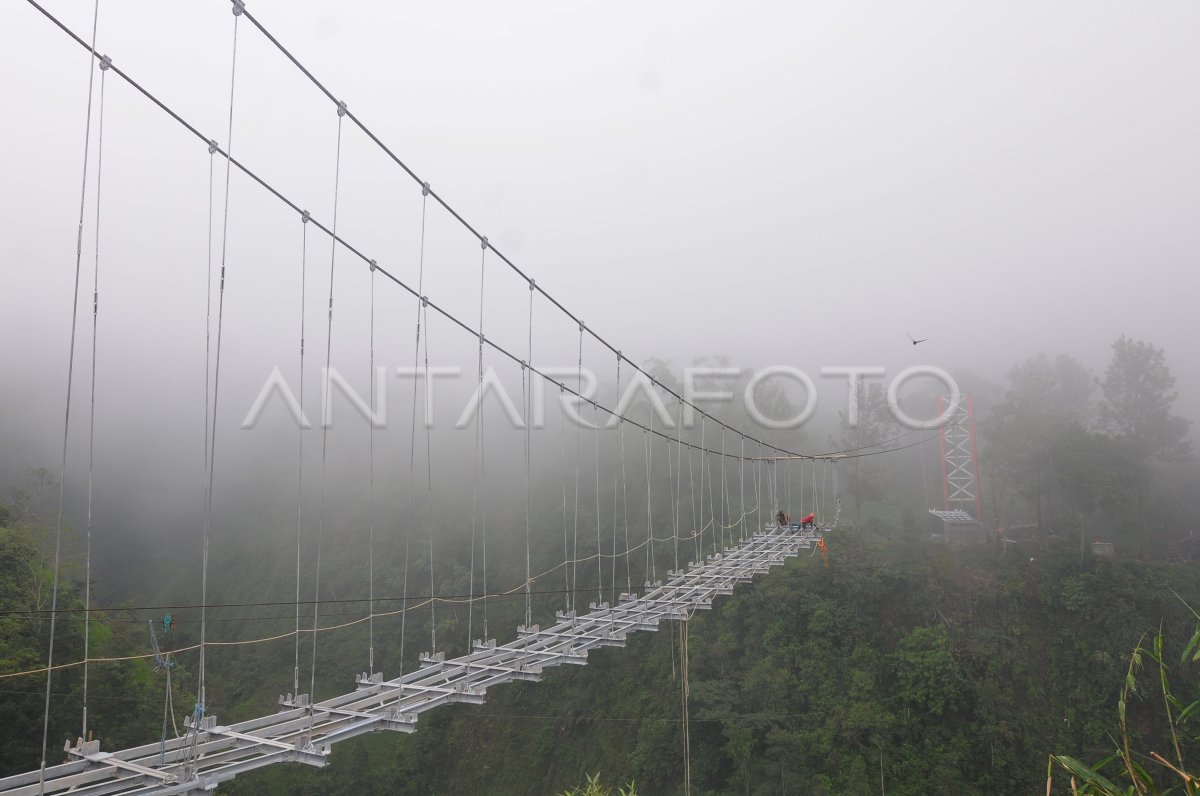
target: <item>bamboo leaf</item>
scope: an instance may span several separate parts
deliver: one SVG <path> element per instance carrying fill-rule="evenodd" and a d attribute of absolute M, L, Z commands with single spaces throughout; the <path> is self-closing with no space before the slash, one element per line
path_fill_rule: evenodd
<path fill-rule="evenodd" d="M 1152 779 L 1146 770 L 1135 760 L 1130 760 L 1134 772 L 1138 778 L 1145 784 L 1150 786 L 1153 788 L 1154 784 Z"/>
<path fill-rule="evenodd" d="M 1176 592 L 1172 589 L 1172 593 L 1193 615 L 1200 622 L 1200 614 L 1194 609 Z"/>
<path fill-rule="evenodd" d="M 1056 755 L 1055 760 L 1075 776 L 1081 779 L 1088 785 L 1101 788 L 1103 793 L 1115 796 L 1121 792 L 1116 785 L 1105 777 L 1075 758 L 1064 755 Z"/>
<path fill-rule="evenodd" d="M 1196 630 L 1185 647 L 1181 656 L 1180 661 L 1182 663 L 1186 662 L 1190 656 L 1194 653 L 1193 661 L 1200 661 L 1200 626 L 1197 626 Z"/>

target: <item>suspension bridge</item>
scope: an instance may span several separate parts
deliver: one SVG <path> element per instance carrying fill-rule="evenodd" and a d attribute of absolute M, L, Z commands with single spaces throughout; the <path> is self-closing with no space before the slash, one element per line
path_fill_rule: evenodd
<path fill-rule="evenodd" d="M 656 630 L 666 621 L 683 622 L 722 595 L 804 551 L 825 555 L 825 534 L 837 524 L 837 461 L 899 450 L 924 443 L 891 439 L 860 449 L 811 454 L 788 450 L 741 429 L 697 406 L 643 368 L 579 318 L 482 235 L 319 80 L 240 0 L 233 0 L 228 127 L 223 147 L 96 47 L 97 2 L 90 40 L 74 32 L 36 0 L 27 5 L 88 53 L 88 98 L 75 272 L 75 300 L 66 398 L 48 655 L 44 669 L 46 693 L 40 768 L 0 780 L 0 794 L 179 794 L 208 792 L 240 774 L 284 761 L 322 767 L 336 742 L 379 731 L 413 732 L 421 713 L 451 703 L 482 704 L 489 688 L 516 681 L 538 681 L 549 667 L 586 664 L 590 650 L 623 645 L 631 632 Z M 329 522 L 325 507 L 327 426 L 321 429 L 320 495 L 313 601 L 301 601 L 301 507 L 296 518 L 295 624 L 293 632 L 256 642 L 294 641 L 292 687 L 271 714 L 224 726 L 210 711 L 208 668 L 217 643 L 209 637 L 209 556 L 218 450 L 217 402 L 220 396 L 230 178 L 236 173 L 296 214 L 302 239 L 301 284 L 305 284 L 310 229 L 330 240 L 325 367 L 331 367 L 335 273 L 348 262 L 366 270 L 370 281 L 370 372 L 375 379 L 376 280 L 398 288 L 416 312 L 413 365 L 429 381 L 428 327 L 434 316 L 468 337 L 476 346 L 477 383 L 482 396 L 485 356 L 505 361 L 521 371 L 523 411 L 528 418 L 536 378 L 615 423 L 620 443 L 619 472 L 613 473 L 614 502 L 626 497 L 624 430 L 641 434 L 646 491 L 645 531 L 640 540 L 631 538 L 628 505 L 614 511 L 611 538 L 601 538 L 598 440 L 594 553 L 580 545 L 578 448 L 576 452 L 574 531 L 566 521 L 566 486 L 563 482 L 563 558 L 552 568 L 535 574 L 530 499 L 531 423 L 524 426 L 525 523 L 524 578 L 504 594 L 525 595 L 524 621 L 509 642 L 487 637 L 487 514 L 480 502 L 484 478 L 482 412 L 476 418 L 466 638 L 470 649 L 453 658 L 438 650 L 436 606 L 465 601 L 437 595 L 433 509 L 426 510 L 428 595 L 416 603 L 408 576 L 411 533 L 404 534 L 403 609 L 377 612 L 374 569 L 376 526 L 372 516 L 367 554 L 367 671 L 345 680 L 355 688 L 330 699 L 314 700 L 318 641 L 322 603 L 320 554 Z M 96 247 L 92 309 L 91 404 L 87 433 L 93 434 L 100 271 L 99 237 L 105 84 L 118 79 L 194 137 L 209 152 L 209 303 L 205 355 L 204 509 L 198 644 L 138 656 L 170 667 L 170 656 L 195 655 L 196 702 L 179 731 L 142 746 L 112 751 L 90 736 L 87 713 L 88 631 L 91 621 L 92 441 L 89 450 L 84 659 L 65 663 L 55 658 L 63 513 L 76 344 L 84 223 L 89 189 L 94 191 Z M 335 175 L 341 174 L 343 127 L 350 123 L 412 180 L 421 197 L 421 248 L 415 255 L 415 285 L 338 234 L 338 180 L 335 176 L 331 218 L 325 224 L 231 153 L 235 129 L 238 29 L 247 23 L 319 90 L 336 114 Z M 425 294 L 425 216 L 432 205 L 442 209 L 479 243 L 479 318 L 472 324 Z M 586 393 L 582 376 L 585 337 L 611 355 L 620 389 L 622 369 L 678 409 L 679 423 L 656 423 L 653 410 L 637 418 Z M 512 273 L 528 290 L 528 335 L 524 352 L 484 335 L 485 280 L 489 264 Z M 534 362 L 534 299 L 579 328 L 579 357 L 576 379 L 556 378 Z M 54 673 L 83 664 L 84 700 L 78 737 L 61 748 L 49 738 Z M 389 680 L 376 660 L 374 619 L 398 613 L 401 620 L 399 672 Z M 790 477 L 781 484 L 777 469 L 789 463 L 810 464 L 812 479 L 806 502 L 802 469 L 797 502 L 812 507 L 813 523 L 776 522 L 776 512 L 792 502 Z M 430 646 L 411 671 L 403 671 L 405 621 L 423 609 L 429 613 Z M 534 585 L 552 576 L 564 583 L 565 603 L 545 628 L 535 619 Z M 656 523 L 651 504 L 653 473 L 665 463 L 652 455 L 655 443 L 666 450 L 665 467 L 672 509 Z M 686 528 L 681 509 L 686 451 L 689 482 L 694 454 L 700 457 L 699 510 Z M 218 163 L 225 168 L 223 218 L 212 213 Z M 417 434 L 415 381 L 408 479 L 419 482 L 414 464 Z M 302 290 L 299 337 L 300 405 L 305 363 L 304 294 Z M 684 409 L 702 419 L 699 439 L 682 435 Z M 301 638 L 311 638 L 308 691 L 303 693 Z M 475 638 L 475 603 L 483 607 L 483 639 Z M 595 581 L 580 581 L 579 566 L 595 563 Z M 297 493 L 305 487 L 302 433 Z M 89 171 L 93 124 L 97 130 L 94 173 Z M 375 435 L 371 431 L 371 484 L 374 488 Z M 311 625 L 302 624 L 302 607 L 311 604 Z M 617 516 L 624 515 L 624 535 L 618 532 Z M 220 257 L 211 256 L 215 236 Z"/>
<path fill-rule="evenodd" d="M 667 581 L 639 595 L 624 593 L 617 606 L 593 603 L 584 615 L 560 611 L 555 624 L 547 628 L 518 626 L 516 640 L 504 644 L 476 641 L 474 652 L 448 660 L 442 654 L 422 656 L 419 669 L 387 681 L 381 673 L 359 675 L 356 690 L 310 705 L 306 695 L 281 697 L 279 713 L 222 727 L 215 716 L 206 716 L 183 737 L 112 753 L 100 750 L 98 741 L 80 741 L 64 750 L 71 762 L 46 768 L 44 784 L 38 771 L 0 780 L 0 793 L 15 795 L 48 793 L 97 794 L 178 794 L 207 792 L 241 773 L 286 761 L 323 767 L 334 743 L 381 730 L 413 732 L 420 713 L 450 703 L 482 704 L 489 687 L 517 681 L 539 681 L 545 669 L 565 664 L 586 665 L 589 650 L 610 646 L 623 647 L 629 632 L 657 630 L 663 620 L 685 621 L 697 610 L 710 608 L 716 596 L 731 594 L 736 583 L 748 580 L 811 547 L 821 538 L 819 531 L 783 531 L 758 533 L 749 540 L 681 573 L 669 572 Z"/>

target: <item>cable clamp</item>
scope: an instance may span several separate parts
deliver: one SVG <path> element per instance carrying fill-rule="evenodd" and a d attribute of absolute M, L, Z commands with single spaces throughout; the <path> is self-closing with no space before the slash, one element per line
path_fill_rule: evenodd
<path fill-rule="evenodd" d="M 528 366 L 525 360 L 520 360 L 520 364 L 523 371 L 527 369 L 529 367 Z"/>
<path fill-rule="evenodd" d="M 343 117 L 348 113 L 346 101 L 338 101 L 337 114 L 339 117 Z"/>
<path fill-rule="evenodd" d="M 372 259 L 373 260 L 369 260 L 370 271 L 373 272 L 378 268 L 376 261 Z"/>
<path fill-rule="evenodd" d="M 430 183 L 426 181 L 422 183 L 422 196 L 429 196 L 431 192 Z"/>
<path fill-rule="evenodd" d="M 310 212 L 304 209 L 301 213 L 301 217 L 302 223 L 308 223 L 311 219 Z"/>
<path fill-rule="evenodd" d="M 422 306 L 423 307 L 427 308 L 429 304 L 429 299 L 425 296 L 421 296 L 420 299 Z"/>
<path fill-rule="evenodd" d="M 485 236 L 481 236 L 480 241 L 482 250 L 488 250 L 489 246 L 488 238 Z"/>
<path fill-rule="evenodd" d="M 485 336 L 481 331 L 478 335 L 479 341 L 481 345 L 485 343 L 487 338 Z"/>
<path fill-rule="evenodd" d="M 532 279 L 528 279 L 528 285 L 530 292 L 534 291 L 537 287 L 536 280 Z"/>
<path fill-rule="evenodd" d="M 235 16 L 240 16 L 245 12 L 244 0 L 232 0 L 233 7 L 232 11 Z"/>
<path fill-rule="evenodd" d="M 616 350 L 616 354 L 618 361 L 623 360 L 624 358 L 621 350 Z"/>
<path fill-rule="evenodd" d="M 210 155 L 214 154 L 218 151 L 219 147 L 218 142 L 214 139 L 210 139 L 208 143 L 208 150 Z"/>
<path fill-rule="evenodd" d="M 106 55 L 100 56 L 100 61 L 99 66 L 102 71 L 106 71 L 112 67 L 112 61 L 110 57 Z"/>
<path fill-rule="evenodd" d="M 580 321 L 579 324 L 579 328 L 580 332 L 582 332 L 586 331 L 586 326 L 584 322 Z"/>

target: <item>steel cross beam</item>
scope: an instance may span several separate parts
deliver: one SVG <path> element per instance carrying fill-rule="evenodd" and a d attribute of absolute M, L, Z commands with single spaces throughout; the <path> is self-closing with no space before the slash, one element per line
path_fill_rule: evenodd
<path fill-rule="evenodd" d="M 0 796 L 31 796 L 69 793 L 73 796 L 203 794 L 247 771 L 289 761 L 324 767 L 333 744 L 366 733 L 388 730 L 413 733 L 420 713 L 454 702 L 483 703 L 488 688 L 513 681 L 539 681 L 546 668 L 566 664 L 585 665 L 590 650 L 608 646 L 624 647 L 628 632 L 655 631 L 664 620 L 686 620 L 694 611 L 709 608 L 717 595 L 731 594 L 736 583 L 747 581 L 811 547 L 820 536 L 820 531 L 794 533 L 769 526 L 749 539 L 683 571 L 668 572 L 666 581 L 648 585 L 644 595 L 621 594 L 616 606 L 594 602 L 586 615 L 559 611 L 552 627 L 517 627 L 517 638 L 499 646 L 495 640 L 476 641 L 470 653 L 447 661 L 442 654 L 421 656 L 418 669 L 388 681 L 380 674 L 359 676 L 354 691 L 311 705 L 307 695 L 281 696 L 279 712 L 228 726 L 219 726 L 214 716 L 206 717 L 198 731 L 181 738 L 109 753 L 100 751 L 98 740 L 66 747 L 68 762 L 47 768 L 43 790 L 36 771 L 0 779 Z"/>

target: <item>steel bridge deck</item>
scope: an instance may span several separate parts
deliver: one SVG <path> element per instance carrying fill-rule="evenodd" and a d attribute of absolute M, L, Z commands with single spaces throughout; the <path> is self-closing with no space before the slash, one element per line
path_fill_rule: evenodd
<path fill-rule="evenodd" d="M 188 766 L 185 752 L 194 740 L 188 737 L 157 743 L 114 752 L 100 752 L 98 740 L 66 748 L 67 762 L 46 768 L 43 790 L 37 770 L 0 779 L 0 796 L 31 796 L 68 793 L 77 796 L 205 793 L 244 772 L 287 761 L 324 767 L 333 743 L 367 733 L 388 730 L 413 733 L 419 714 L 447 703 L 483 704 L 488 687 L 516 681 L 539 681 L 545 668 L 566 664 L 584 665 L 590 649 L 624 645 L 628 632 L 657 630 L 660 621 L 686 619 L 696 609 L 708 609 L 717 595 L 731 594 L 736 583 L 749 580 L 813 545 L 820 531 L 788 532 L 771 529 L 682 572 L 669 572 L 665 583 L 648 584 L 644 595 L 622 594 L 617 606 L 593 603 L 585 616 L 559 611 L 551 628 L 519 626 L 516 639 L 505 644 L 475 641 L 473 652 L 447 661 L 439 655 L 421 654 L 419 668 L 390 681 L 381 674 L 358 676 L 356 690 L 310 706 L 307 695 L 280 697 L 280 712 L 227 726 L 219 725 L 215 716 L 206 716 L 194 741 L 197 752 Z"/>

